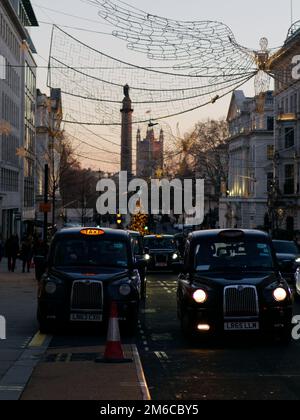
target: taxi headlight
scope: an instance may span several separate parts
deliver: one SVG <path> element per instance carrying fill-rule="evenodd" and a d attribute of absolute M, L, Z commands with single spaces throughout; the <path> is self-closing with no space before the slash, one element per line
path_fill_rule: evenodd
<path fill-rule="evenodd" d="M 145 260 L 148 261 L 151 259 L 150 255 L 149 254 L 145 254 Z"/>
<path fill-rule="evenodd" d="M 194 292 L 193 297 L 194 301 L 198 303 L 202 304 L 206 302 L 208 297 L 207 293 L 202 289 L 198 289 L 198 290 Z"/>
<path fill-rule="evenodd" d="M 128 284 L 124 284 L 119 287 L 119 293 L 123 296 L 128 296 L 131 292 L 131 288 Z"/>
<path fill-rule="evenodd" d="M 274 290 L 273 295 L 274 299 L 278 302 L 283 302 L 287 297 L 287 293 L 285 289 L 281 287 L 279 287 Z"/>
<path fill-rule="evenodd" d="M 172 260 L 177 260 L 178 258 L 178 254 L 176 253 L 174 253 L 172 258 L 174 259 Z"/>
<path fill-rule="evenodd" d="M 54 294 L 56 292 L 57 288 L 57 286 L 55 282 L 51 281 L 50 281 L 48 282 L 47 282 L 45 286 L 45 290 L 47 294 Z"/>

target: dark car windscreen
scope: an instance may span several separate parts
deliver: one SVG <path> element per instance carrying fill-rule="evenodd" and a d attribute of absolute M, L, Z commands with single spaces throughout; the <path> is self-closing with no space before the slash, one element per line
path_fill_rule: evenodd
<path fill-rule="evenodd" d="M 209 240 L 201 242 L 196 246 L 195 255 L 195 269 L 199 272 L 204 272 L 246 270 L 253 271 L 270 270 L 274 270 L 274 265 L 271 248 L 268 243 L 252 241 L 253 240 L 231 241 L 227 242 L 216 238 L 216 240 Z"/>
<path fill-rule="evenodd" d="M 175 250 L 176 248 L 176 243 L 174 239 L 172 238 L 158 238 L 154 237 L 156 238 L 146 238 L 144 239 L 144 243 L 145 247 L 150 249 L 151 250 L 156 250 L 154 249 L 163 250 Z"/>
<path fill-rule="evenodd" d="M 273 241 L 273 245 L 275 249 L 276 253 L 281 254 L 299 254 L 299 250 L 294 242 L 284 241 Z"/>
<path fill-rule="evenodd" d="M 112 239 L 86 238 L 64 238 L 56 242 L 56 243 L 53 253 L 53 263 L 55 267 L 77 267 L 81 266 L 88 267 L 107 267 L 128 268 L 128 261 L 127 244 L 128 243 Z"/>

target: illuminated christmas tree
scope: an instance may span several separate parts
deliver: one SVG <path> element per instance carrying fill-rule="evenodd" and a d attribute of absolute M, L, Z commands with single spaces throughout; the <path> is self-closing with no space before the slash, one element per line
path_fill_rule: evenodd
<path fill-rule="evenodd" d="M 149 234 L 149 226 L 148 228 L 149 217 L 147 214 L 143 213 L 143 210 L 140 202 L 138 202 L 136 208 L 135 214 L 132 215 L 131 224 L 130 222 L 129 230 L 135 231 L 141 233 L 142 235 Z"/>

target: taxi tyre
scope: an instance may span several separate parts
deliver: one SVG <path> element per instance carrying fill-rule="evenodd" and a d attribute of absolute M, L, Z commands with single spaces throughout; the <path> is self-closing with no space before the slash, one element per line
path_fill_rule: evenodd
<path fill-rule="evenodd" d="M 130 336 L 134 336 L 136 334 L 138 326 L 139 314 L 139 305 L 138 303 L 133 307 L 131 308 L 129 313 L 127 316 L 126 320 L 121 322 L 121 328 L 124 332 L 126 334 Z"/>
<path fill-rule="evenodd" d="M 57 331 L 57 323 L 53 321 L 47 321 L 42 319 L 38 317 L 39 330 L 41 334 L 49 334 L 53 333 Z"/>
<path fill-rule="evenodd" d="M 178 317 L 180 321 L 181 332 L 186 339 L 190 341 L 194 341 L 195 339 L 199 337 L 199 336 L 193 327 L 193 323 L 192 323 L 189 315 L 188 312 L 184 311 L 181 305 L 178 308 Z"/>
<path fill-rule="evenodd" d="M 276 338 L 278 338 L 278 341 L 279 345 L 288 346 L 292 341 L 292 326 L 288 327 L 287 325 L 282 331 L 277 334 Z"/>
<path fill-rule="evenodd" d="M 147 286 L 146 282 L 143 282 L 141 288 L 141 299 L 144 301 L 146 301 L 147 293 Z"/>
<path fill-rule="evenodd" d="M 41 313 L 39 308 L 37 311 L 37 318 L 39 326 L 39 329 L 42 334 L 48 334 L 55 333 L 58 329 L 58 325 L 57 321 L 50 321 L 45 319 Z"/>

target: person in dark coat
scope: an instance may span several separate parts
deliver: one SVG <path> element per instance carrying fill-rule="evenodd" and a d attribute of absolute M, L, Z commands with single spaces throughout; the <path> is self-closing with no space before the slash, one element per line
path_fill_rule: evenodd
<path fill-rule="evenodd" d="M 21 246 L 21 259 L 23 264 L 22 267 L 22 272 L 25 273 L 25 269 L 27 266 L 27 272 L 30 273 L 30 271 L 33 255 L 33 241 L 31 237 L 30 236 L 26 238 L 24 238 L 24 239 Z"/>
<path fill-rule="evenodd" d="M 6 253 L 8 260 L 8 271 L 10 272 L 14 272 L 16 267 L 16 261 L 18 256 L 19 250 L 19 240 L 17 235 L 13 235 L 6 241 L 6 245 L 5 247 Z"/>

